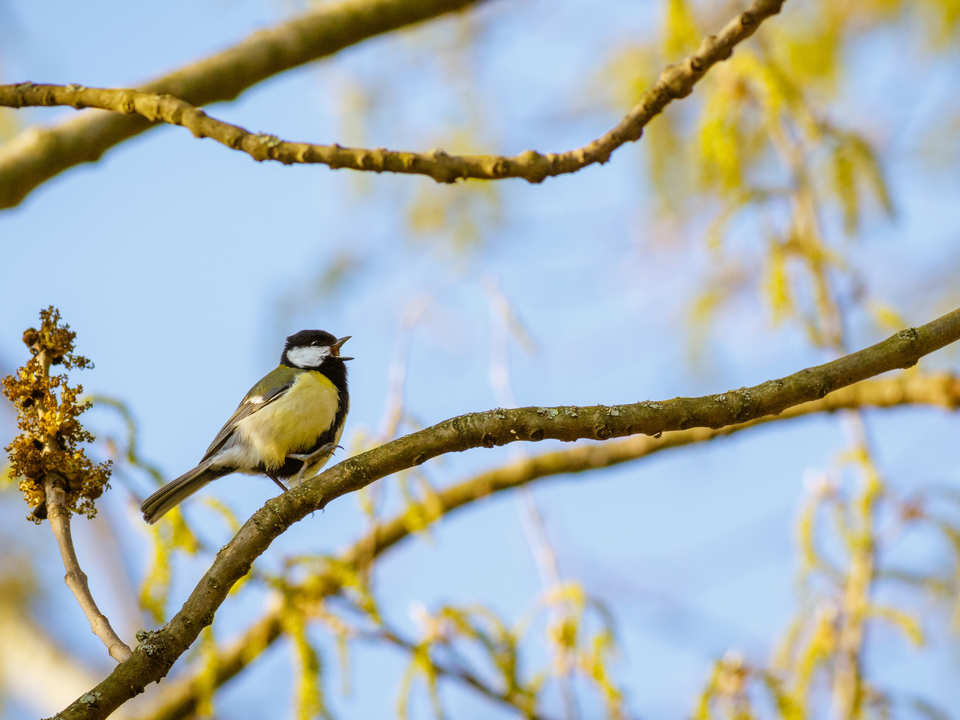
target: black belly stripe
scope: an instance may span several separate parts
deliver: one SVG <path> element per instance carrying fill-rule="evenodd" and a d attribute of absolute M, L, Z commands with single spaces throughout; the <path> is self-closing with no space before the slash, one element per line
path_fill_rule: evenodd
<path fill-rule="evenodd" d="M 332 363 L 328 361 L 320 371 L 333 383 L 338 392 L 338 407 L 333 423 L 330 428 L 318 437 L 312 447 L 297 451 L 298 454 L 310 454 L 316 451 L 322 446 L 335 440 L 339 429 L 343 426 L 349 407 L 349 395 L 346 382 L 346 368 L 343 361 Z M 280 467 L 269 473 L 263 463 L 254 468 L 260 473 L 283 479 L 289 478 L 298 474 L 304 465 L 303 461 L 288 457 Z"/>

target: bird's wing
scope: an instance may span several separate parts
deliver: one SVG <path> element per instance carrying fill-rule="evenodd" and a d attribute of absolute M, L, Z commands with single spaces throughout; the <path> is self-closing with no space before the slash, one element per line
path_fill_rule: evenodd
<path fill-rule="evenodd" d="M 238 423 L 283 396 L 293 385 L 297 378 L 295 374 L 291 377 L 285 377 L 291 373 L 285 373 L 277 378 L 272 377 L 287 368 L 278 368 L 254 386 L 222 428 L 206 451 L 201 463 L 209 459 L 220 450 L 233 433 Z M 277 385 L 274 381 L 287 379 L 281 384 Z"/>

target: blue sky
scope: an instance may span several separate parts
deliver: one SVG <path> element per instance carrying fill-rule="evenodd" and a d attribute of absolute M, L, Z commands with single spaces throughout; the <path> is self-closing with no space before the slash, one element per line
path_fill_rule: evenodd
<path fill-rule="evenodd" d="M 499 404 L 488 380 L 493 332 L 485 284 L 494 279 L 538 346 L 533 354 L 511 344 L 511 382 L 519 405 L 621 403 L 715 392 L 760 382 L 829 359 L 790 324 L 774 327 L 757 299 L 741 299 L 721 315 L 694 363 L 688 304 L 716 260 L 699 242 L 661 240 L 640 145 L 623 148 L 609 164 L 535 186 L 509 180 L 485 196 L 476 185 L 439 188 L 419 177 L 365 177 L 319 168 L 261 164 L 176 128 L 160 128 L 120 146 L 96 165 L 75 169 L 39 188 L 20 207 L 0 213 L 4 279 L 0 285 L 0 370 L 9 371 L 25 359 L 19 336 L 52 303 L 78 333 L 78 350 L 97 366 L 77 378 L 89 392 L 123 398 L 138 418 L 142 452 L 172 478 L 192 466 L 248 388 L 275 365 L 284 337 L 307 326 L 350 335 L 352 409 L 344 438 L 380 426 L 389 366 L 404 311 L 425 293 L 434 299 L 413 335 L 407 369 L 406 407 L 423 425 Z M 613 609 L 624 649 L 615 670 L 639 717 L 685 717 L 714 659 L 733 647 L 764 662 L 796 607 L 794 525 L 806 473 L 830 467 L 850 441 L 836 418 L 818 418 L 748 434 L 601 473 L 550 480 L 535 490 L 565 578 L 578 579 Z M 590 140 L 618 121 L 618 113 L 593 93 L 611 45 L 606 28 L 616 26 L 615 42 L 651 38 L 659 20 L 659 4 L 610 1 L 599 4 L 492 2 L 478 12 L 469 49 L 458 56 L 439 29 L 382 38 L 265 83 L 236 102 L 210 110 L 216 117 L 288 139 L 334 142 L 352 134 L 368 145 L 421 150 L 450 142 L 437 118 L 467 126 L 483 147 L 505 152 L 566 149 Z M 874 218 L 849 254 L 876 297 L 884 298 L 919 325 L 957 301 L 958 177 L 946 146 L 943 166 L 916 159 L 941 117 L 956 112 L 956 59 L 915 53 L 900 65 L 888 59 L 902 40 L 894 33 L 877 33 L 851 49 L 857 79 L 831 110 L 837 118 L 883 129 L 897 214 L 893 223 Z M 10 0 L 0 5 L 0 76 L 6 81 L 75 82 L 90 86 L 130 86 L 229 45 L 297 9 L 295 4 L 248 2 L 58 4 Z M 541 586 L 514 497 L 499 497 L 468 509 L 386 557 L 376 577 L 377 590 L 394 621 L 411 631 L 411 605 L 485 602 L 511 620 L 528 608 Z M 908 409 L 866 415 L 888 480 L 904 493 L 924 483 L 960 483 L 953 449 L 959 421 L 938 410 Z M 869 636 L 877 679 L 956 707 L 956 644 L 938 633 L 920 654 L 890 631 Z M 333 644 L 317 634 L 330 671 L 326 690 L 338 717 L 377 717 L 391 710 L 404 659 L 392 651 L 357 650 L 351 698 L 340 697 Z M 285 535 L 260 562 L 274 568 L 285 555 L 336 550 L 358 536 L 363 524 L 355 499 L 346 497 Z M 37 615 L 93 666 L 107 670 L 104 652 L 85 628 L 52 560 Z M 410 203 L 419 195 L 469 203 L 480 230 L 478 244 L 457 251 L 451 226 L 427 237 L 410 231 Z M 218 707 L 224 716 L 253 717 L 276 705 L 257 688 L 288 683 L 289 651 L 274 648 L 247 681 L 224 689 Z M 118 479 L 102 513 L 117 528 L 125 571 L 138 580 L 148 560 L 135 502 Z M 46 529 L 22 524 L 23 506 L 9 493 L 0 499 L 0 537 L 43 557 L 56 557 Z M 276 490 L 264 479 L 231 476 L 208 488 L 246 518 Z M 430 479 L 441 486 L 508 459 L 509 449 L 467 453 L 425 466 Z M 225 640 L 260 610 L 264 595 L 252 592 L 225 605 L 214 629 Z M 490 717 L 500 712 L 459 690 L 446 691 L 451 718 Z M 175 609 L 206 566 L 202 560 L 183 562 L 172 592 Z M 342 256 L 356 268 L 333 293 L 318 291 L 318 280 Z M 214 548 L 228 539 L 227 529 L 198 507 L 191 509 Z M 381 97 L 364 124 L 342 108 L 364 91 Z M 880 339 L 862 313 L 853 312 L 850 332 L 857 345 Z M 108 412 L 95 410 L 88 415 L 91 429 L 109 435 L 120 427 Z M 97 530 L 76 522 L 80 549 L 97 558 Z M 18 123 L 52 122 L 74 111 L 22 111 Z M 3 720 L 36 716 L 37 708 L 14 700 L 0 711 Z M 87 566 L 95 592 L 114 581 L 95 558 Z M 927 367 L 957 369 L 956 350 L 932 356 Z M 106 599 L 130 631 L 149 620 L 125 616 L 124 604 Z M 940 548 L 920 543 L 908 557 L 946 557 Z M 443 68 L 458 57 L 477 84 Z M 929 610 L 930 630 L 945 627 L 942 614 Z M 138 475 L 129 482 L 142 497 L 150 488 Z M 429 706 L 418 696 L 414 717 L 428 717 Z M 0 413 L 3 435 L 14 431 L 9 413 Z M 389 502 L 397 506 L 396 482 L 387 480 Z M 584 716 L 597 708 L 587 691 Z"/>

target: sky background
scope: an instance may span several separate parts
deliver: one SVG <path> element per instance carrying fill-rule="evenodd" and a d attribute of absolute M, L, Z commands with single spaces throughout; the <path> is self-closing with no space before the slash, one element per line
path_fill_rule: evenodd
<path fill-rule="evenodd" d="M 641 143 L 618 151 L 609 164 L 532 186 L 520 181 L 441 188 L 422 178 L 365 176 L 322 168 L 262 164 L 177 128 L 159 128 L 45 184 L 17 208 L 0 213 L 0 372 L 9 373 L 27 358 L 19 337 L 47 305 L 57 306 L 97 368 L 74 377 L 91 393 L 123 399 L 138 419 L 140 452 L 171 478 L 192 467 L 249 386 L 275 366 L 285 336 L 307 327 L 349 336 L 351 405 L 344 439 L 377 432 L 388 393 L 388 374 L 404 313 L 427 296 L 433 299 L 413 331 L 407 360 L 406 409 L 423 425 L 502 404 L 488 378 L 494 342 L 489 286 L 499 287 L 536 346 L 533 352 L 510 340 L 510 378 L 517 405 L 610 404 L 706 394 L 755 384 L 830 359 L 794 324 L 773 325 L 761 299 L 747 294 L 721 309 L 707 334 L 689 324 L 690 302 L 720 260 L 702 242 L 704 222 L 666 226 L 655 210 Z M 687 716 L 714 660 L 734 648 L 756 663 L 765 661 L 796 609 L 796 515 L 805 495 L 804 479 L 831 469 L 851 440 L 840 419 L 818 416 L 604 471 L 544 481 L 534 489 L 564 577 L 577 580 L 613 610 L 622 649 L 614 674 L 627 689 L 629 707 L 641 718 Z M 211 111 L 218 118 L 287 139 L 408 149 L 562 150 L 586 143 L 616 123 L 625 109 L 610 102 L 605 73 L 613 48 L 654 38 L 663 16 L 659 2 L 494 1 L 460 19 L 369 41 L 320 63 L 284 74 Z M 850 72 L 829 112 L 879 140 L 897 211 L 894 221 L 868 214 L 862 239 L 844 249 L 871 291 L 917 325 L 956 306 L 960 229 L 957 135 L 940 135 L 946 117 L 958 117 L 957 52 L 926 49 L 909 30 L 873 32 L 850 48 Z M 127 88 L 218 50 L 303 8 L 299 3 L 221 0 L 145 3 L 4 0 L 0 2 L 0 79 Z M 376 573 L 377 593 L 396 625 L 415 633 L 412 607 L 483 602 L 511 621 L 530 608 L 542 586 L 515 496 L 505 495 L 472 505 L 385 557 Z M 94 591 L 125 638 L 152 622 L 113 596 L 118 577 L 142 580 L 148 549 L 136 505 L 151 489 L 146 477 L 116 478 L 97 522 L 76 521 L 79 550 Z M 917 408 L 865 413 L 885 478 L 902 494 L 927 484 L 960 484 L 954 450 L 960 420 L 935 409 Z M 22 521 L 23 503 L 9 491 L 0 496 L 0 538 L 5 554 L 43 557 L 35 617 L 101 677 L 111 666 L 66 589 L 50 532 Z M 870 670 L 879 684 L 960 708 L 957 647 L 942 607 L 926 604 L 929 644 L 920 652 L 889 628 L 870 634 Z M 327 666 L 327 698 L 338 717 L 383 717 L 392 710 L 406 659 L 392 650 L 358 649 L 352 656 L 352 695 L 343 698 L 333 642 L 316 633 Z M 288 555 L 339 550 L 359 535 L 364 523 L 355 498 L 345 497 L 282 536 L 257 564 L 275 569 Z M 290 649 L 278 645 L 217 699 L 223 717 L 260 717 L 277 707 L 273 688 L 290 682 Z M 440 487 L 506 461 L 517 448 L 498 448 L 430 461 L 424 471 Z M 270 481 L 233 475 L 207 488 L 245 519 L 275 493 Z M 213 629 L 225 640 L 261 611 L 265 594 L 254 589 L 226 603 Z M 499 709 L 451 686 L 443 691 L 451 718 L 506 717 Z M 169 606 L 175 611 L 210 562 L 208 557 L 179 563 Z M 231 536 L 223 523 L 196 503 L 186 510 L 214 549 Z M 59 710 L 12 694 L 2 706 L 0 719 L 17 720 Z M 859 348 L 885 335 L 856 308 L 849 313 L 850 343 Z M 922 537 L 902 551 L 907 562 L 945 563 L 946 549 Z M 417 230 L 416 217 L 442 202 L 462 211 L 431 231 Z M 86 425 L 102 437 L 121 432 L 115 414 L 94 408 Z M 35 108 L 15 115 L 18 125 L 54 122 L 74 111 Z M 924 360 L 927 369 L 958 369 L 955 347 Z M 112 525 L 119 545 L 104 552 L 97 524 Z M 732 253 L 752 242 L 748 223 L 729 240 Z M 12 437 L 14 421 L 7 405 L 0 410 L 0 437 Z M 600 708 L 588 690 L 582 696 L 584 717 L 596 717 Z M 386 480 L 388 508 L 400 507 L 395 480 Z M 429 717 L 429 705 L 417 694 L 413 717 Z M 543 643 L 531 643 L 531 661 L 542 661 Z M 771 23 L 791 22 L 790 3 Z M 336 284 L 326 283 L 335 267 L 346 268 Z M 560 715 L 556 696 L 543 710 Z"/>

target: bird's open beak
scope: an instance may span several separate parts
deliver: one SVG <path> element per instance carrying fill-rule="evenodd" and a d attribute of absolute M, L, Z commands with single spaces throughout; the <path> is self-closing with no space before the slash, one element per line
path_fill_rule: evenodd
<path fill-rule="evenodd" d="M 355 358 L 349 357 L 344 357 L 340 356 L 340 347 L 353 336 L 346 336 L 339 339 L 331 346 L 331 353 L 333 357 L 336 357 L 343 361 L 351 360 Z"/>

